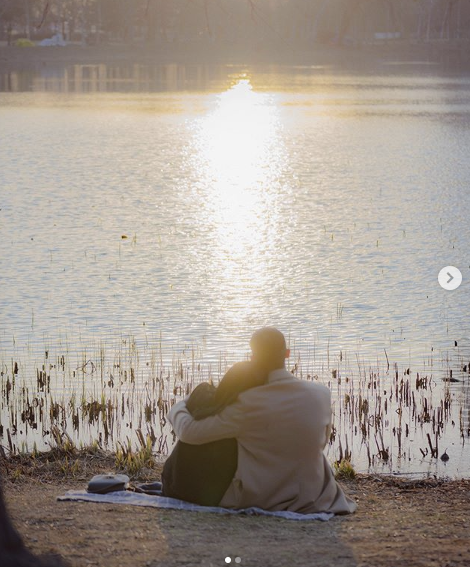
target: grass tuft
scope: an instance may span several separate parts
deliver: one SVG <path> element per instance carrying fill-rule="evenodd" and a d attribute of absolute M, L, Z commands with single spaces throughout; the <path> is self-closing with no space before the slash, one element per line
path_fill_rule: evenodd
<path fill-rule="evenodd" d="M 346 459 L 342 459 L 341 461 L 336 461 L 334 464 L 335 475 L 336 479 L 341 480 L 350 480 L 355 479 L 357 474 L 350 461 Z"/>

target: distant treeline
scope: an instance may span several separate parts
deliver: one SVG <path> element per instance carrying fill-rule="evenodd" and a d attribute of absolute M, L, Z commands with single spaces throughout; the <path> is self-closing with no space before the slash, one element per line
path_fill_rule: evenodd
<path fill-rule="evenodd" d="M 39 39 L 60 33 L 65 40 L 95 43 L 116 41 L 123 42 L 180 42 L 197 41 L 229 43 L 287 41 L 294 44 L 305 45 L 315 42 L 332 43 L 406 39 L 420 41 L 461 39 L 470 37 L 470 0 L 0 0 L 0 38 L 10 42 L 20 37 Z"/>

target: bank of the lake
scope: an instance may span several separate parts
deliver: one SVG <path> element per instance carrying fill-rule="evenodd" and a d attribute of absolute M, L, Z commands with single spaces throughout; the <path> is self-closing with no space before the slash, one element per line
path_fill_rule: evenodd
<path fill-rule="evenodd" d="M 233 45 L 226 43 L 181 42 L 152 45 L 138 44 L 122 44 L 84 45 L 77 43 L 60 46 L 43 47 L 39 46 L 29 47 L 8 46 L 4 43 L 0 43 L 0 68 L 15 70 L 34 68 L 38 65 L 59 65 L 139 62 L 145 64 L 166 64 L 170 63 L 189 64 L 272 64 L 299 65 L 338 65 L 348 67 L 366 67 L 384 62 L 414 63 L 470 65 L 470 40 L 440 41 L 436 40 L 431 42 L 412 42 L 406 41 L 384 42 L 356 45 L 336 45 L 314 44 L 300 48 L 282 42 L 275 45 Z"/>

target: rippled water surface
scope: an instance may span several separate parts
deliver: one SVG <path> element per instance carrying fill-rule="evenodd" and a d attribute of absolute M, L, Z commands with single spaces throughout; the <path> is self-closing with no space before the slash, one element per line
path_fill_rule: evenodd
<path fill-rule="evenodd" d="M 459 434 L 459 419 L 468 424 L 470 340 L 469 324 L 470 174 L 470 78 L 414 68 L 412 73 L 352 75 L 325 68 L 226 68 L 159 71 L 166 79 L 131 89 L 105 78 L 113 76 L 102 65 L 99 71 L 69 70 L 66 75 L 2 78 L 0 98 L 0 243 L 0 349 L 6 365 L 14 358 L 34 361 L 43 350 L 67 343 L 68 351 L 81 353 L 89 345 L 113 343 L 118 337 L 132 335 L 139 345 L 162 340 L 170 357 L 190 345 L 198 349 L 200 362 L 218 364 L 245 356 L 253 329 L 274 323 L 288 335 L 296 357 L 324 381 L 342 363 L 342 372 L 356 378 L 371 365 L 399 372 L 432 376 L 436 392 L 444 394 L 450 369 L 457 381 L 450 387 L 456 414 L 443 435 L 452 457 L 446 470 L 461 475 L 469 468 L 468 450 Z M 438 270 L 447 265 L 459 266 L 464 278 L 460 288 L 451 293 L 438 286 Z M 401 470 L 427 470 L 429 459 L 417 464 L 415 447 L 412 465 L 394 464 Z M 37 372 L 25 362 L 25 375 Z"/>

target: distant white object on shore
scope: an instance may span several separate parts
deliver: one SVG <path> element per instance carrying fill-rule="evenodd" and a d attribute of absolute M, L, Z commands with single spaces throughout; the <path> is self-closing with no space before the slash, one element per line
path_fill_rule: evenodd
<path fill-rule="evenodd" d="M 63 39 L 63 37 L 61 33 L 59 33 L 50 38 L 47 38 L 43 40 L 38 43 L 39 46 L 66 46 L 67 42 Z"/>
<path fill-rule="evenodd" d="M 398 39 L 402 36 L 400 32 L 375 32 L 374 36 L 376 40 L 385 40 Z"/>

